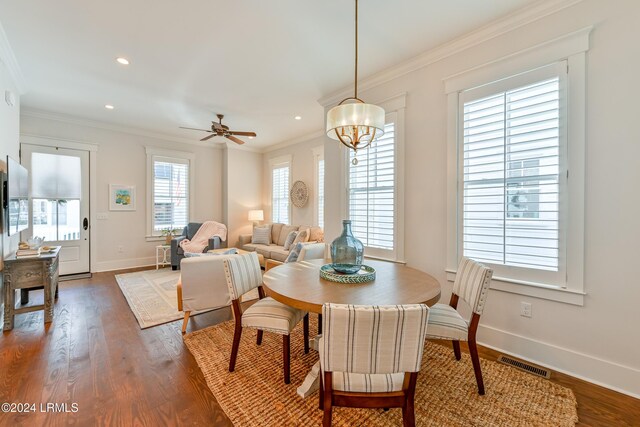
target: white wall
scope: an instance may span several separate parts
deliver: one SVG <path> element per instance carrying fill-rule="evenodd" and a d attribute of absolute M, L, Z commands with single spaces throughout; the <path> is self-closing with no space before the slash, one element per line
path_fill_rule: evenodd
<path fill-rule="evenodd" d="M 0 170 L 7 170 L 4 166 L 7 154 L 18 161 L 19 158 L 20 95 L 17 88 L 2 58 L 0 56 Z M 2 253 L 5 257 L 17 249 L 19 239 L 18 235 L 7 236 L 6 225 L 6 219 L 3 212 L 0 216 L 2 220 L 0 227 L 3 231 L 0 235 L 0 244 L 2 248 Z M 13 93 L 15 97 L 15 105 L 11 106 L 6 103 L 4 99 L 6 90 Z M 0 278 L 0 308 L 3 313 L 4 293 L 2 282 L 2 278 Z M 0 260 L 0 270 L 2 267 L 2 260 Z"/>
<path fill-rule="evenodd" d="M 229 230 L 228 247 L 237 247 L 239 234 L 250 234 L 252 230 L 252 222 L 248 220 L 248 210 L 262 209 L 262 195 L 263 155 L 259 153 L 237 149 L 225 149 L 223 155 L 223 171 L 222 175 L 223 185 L 223 219 Z"/>
<path fill-rule="evenodd" d="M 145 237 L 147 228 L 146 171 L 146 146 L 189 152 L 195 155 L 194 167 L 195 179 L 192 189 L 193 193 L 194 215 L 191 221 L 198 222 L 209 220 L 222 221 L 222 150 L 215 145 L 210 147 L 186 144 L 84 125 L 36 117 L 24 114 L 21 121 L 20 132 L 24 135 L 32 135 L 93 144 L 98 144 L 97 165 L 90 166 L 97 169 L 97 205 L 92 207 L 92 217 L 96 213 L 108 213 L 108 220 L 94 220 L 92 226 L 97 244 L 92 271 L 102 271 L 155 264 L 155 246 L 162 243 L 157 241 L 147 242 Z M 109 184 L 136 185 L 137 202 L 135 212 L 109 212 L 108 193 Z M 124 249 L 120 253 L 118 247 Z"/>
<path fill-rule="evenodd" d="M 479 332 L 479 340 L 483 343 L 636 396 L 640 395 L 640 334 L 637 303 L 640 299 L 640 278 L 637 274 L 640 200 L 634 187 L 640 182 L 640 128 L 635 123 L 637 119 L 638 79 L 640 75 L 640 45 L 637 40 L 640 3 L 634 0 L 605 1 L 586 0 L 571 7 L 361 93 L 361 97 L 369 102 L 379 102 L 403 92 L 407 93 L 405 124 L 405 231 L 406 259 L 409 265 L 434 275 L 443 285 L 442 301 L 448 301 L 452 285 L 446 281 L 446 176 L 447 154 L 446 140 L 447 106 L 442 79 L 590 25 L 596 26 L 591 35 L 591 48 L 587 55 L 587 109 L 585 239 L 585 304 L 581 307 L 497 291 L 490 292 Z M 343 147 L 328 139 L 325 144 L 327 241 L 338 235 L 342 200 L 339 194 Z M 533 318 L 524 318 L 519 315 L 521 301 L 532 302 Z"/>
<path fill-rule="evenodd" d="M 316 208 L 315 199 L 315 191 L 314 160 L 313 149 L 324 145 L 324 136 L 320 136 L 298 143 L 281 148 L 269 151 L 264 154 L 263 175 L 262 181 L 263 185 L 263 203 L 265 214 L 265 222 L 271 222 L 271 172 L 269 160 L 280 156 L 291 155 L 291 168 L 290 172 L 291 184 L 298 180 L 302 181 L 307 185 L 309 192 L 309 201 L 304 207 L 300 208 L 291 205 L 291 225 L 316 225 L 314 214 Z"/>

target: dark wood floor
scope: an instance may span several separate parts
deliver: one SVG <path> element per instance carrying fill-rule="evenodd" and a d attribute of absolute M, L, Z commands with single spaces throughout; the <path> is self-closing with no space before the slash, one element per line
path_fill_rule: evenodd
<path fill-rule="evenodd" d="M 38 407 L 36 413 L 12 414 L 0 413 L 0 426 L 79 425 L 137 425 L 150 426 L 173 425 L 231 425 L 210 391 L 194 359 L 183 344 L 179 321 L 143 330 L 138 325 L 115 281 L 113 273 L 100 273 L 92 278 L 61 283 L 59 298 L 56 304 L 54 322 L 45 328 L 41 311 L 17 315 L 14 331 L 3 333 L 0 343 L 0 402 L 35 403 Z M 552 380 L 573 389 L 577 397 L 580 425 L 605 426 L 640 425 L 640 401 L 562 374 L 553 373 Z M 194 317 L 190 322 L 190 330 L 199 329 L 230 318 L 230 310 L 224 309 Z M 70 413 L 40 413 L 40 403 L 68 403 Z M 497 352 L 481 348 L 481 357 L 496 359 Z M 33 293 L 32 303 L 42 296 Z M 73 412 L 72 403 L 77 403 L 77 412 Z"/>

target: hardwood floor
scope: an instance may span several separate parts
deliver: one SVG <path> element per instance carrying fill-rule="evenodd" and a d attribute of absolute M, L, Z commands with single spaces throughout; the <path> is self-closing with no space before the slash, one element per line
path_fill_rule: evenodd
<path fill-rule="evenodd" d="M 42 311 L 16 315 L 15 328 L 0 337 L 0 402 L 37 404 L 36 413 L 0 413 L 0 426 L 81 425 L 137 425 L 150 426 L 173 425 L 231 425 L 210 391 L 194 359 L 183 344 L 180 329 L 182 320 L 144 330 L 140 329 L 114 279 L 114 273 L 98 273 L 91 278 L 61 283 L 53 324 L 44 327 Z M 552 373 L 552 380 L 573 389 L 578 400 L 579 425 L 603 426 L 640 425 L 640 401 L 559 373 Z M 189 331 L 203 328 L 232 317 L 229 308 L 196 316 L 189 322 Z M 40 412 L 40 403 L 67 403 L 67 412 Z M 499 353 L 481 347 L 480 357 L 494 360 Z M 43 297 L 35 292 L 31 294 L 32 303 Z M 75 413 L 71 403 L 78 404 Z"/>

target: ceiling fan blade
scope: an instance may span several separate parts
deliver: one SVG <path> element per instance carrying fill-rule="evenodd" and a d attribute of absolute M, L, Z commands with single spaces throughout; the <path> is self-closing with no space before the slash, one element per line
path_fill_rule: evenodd
<path fill-rule="evenodd" d="M 218 134 L 214 133 L 201 139 L 200 141 L 205 141 L 212 138 Z"/>
<path fill-rule="evenodd" d="M 209 132 L 213 132 L 210 130 L 200 129 L 196 128 L 184 127 L 180 126 L 179 128 L 184 129 L 193 130 Z"/>
<path fill-rule="evenodd" d="M 255 137 L 257 136 L 255 132 L 247 132 L 233 131 L 229 131 L 228 134 L 232 135 L 245 136 L 251 137 Z"/>
<path fill-rule="evenodd" d="M 225 137 L 229 139 L 238 144 L 244 144 L 244 141 L 241 140 L 231 135 L 225 135 Z"/>

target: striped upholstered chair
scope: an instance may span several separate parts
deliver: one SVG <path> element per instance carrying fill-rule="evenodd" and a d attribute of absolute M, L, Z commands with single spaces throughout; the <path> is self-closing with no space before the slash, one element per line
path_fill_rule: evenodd
<path fill-rule="evenodd" d="M 415 426 L 414 401 L 417 378 L 421 365 L 429 311 L 427 305 L 360 306 L 354 305 L 325 304 L 322 309 L 324 334 L 319 341 L 319 356 L 322 373 L 320 384 L 320 408 L 324 410 L 323 426 L 331 426 L 332 406 L 375 408 L 402 407 L 405 426 Z"/>
<path fill-rule="evenodd" d="M 309 326 L 308 313 L 285 305 L 269 297 L 264 298 L 264 292 L 262 288 L 262 276 L 257 253 L 252 252 L 247 254 L 230 257 L 224 260 L 225 275 L 232 302 L 232 306 L 235 322 L 235 328 L 229 367 L 230 372 L 234 371 L 243 327 L 257 329 L 257 345 L 261 345 L 263 331 L 272 332 L 283 336 L 283 360 L 284 380 L 285 384 L 290 384 L 290 333 L 302 318 L 304 330 L 304 350 L 307 354 L 309 350 Z M 260 299 L 243 312 L 240 305 L 240 296 L 258 287 Z"/>
<path fill-rule="evenodd" d="M 427 338 L 451 340 L 453 345 L 454 355 L 458 361 L 461 357 L 459 341 L 467 341 L 477 383 L 479 395 L 484 395 L 484 386 L 476 342 L 476 334 L 480 317 L 483 311 L 493 271 L 489 268 L 471 259 L 463 257 L 458 268 L 449 305 L 443 304 L 436 304 L 431 307 L 431 313 L 428 326 Z M 464 319 L 457 310 L 459 299 L 461 299 L 470 306 L 473 313 L 470 322 Z"/>

